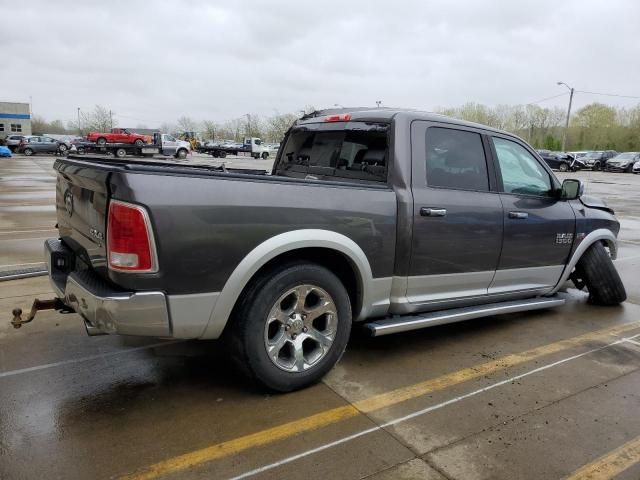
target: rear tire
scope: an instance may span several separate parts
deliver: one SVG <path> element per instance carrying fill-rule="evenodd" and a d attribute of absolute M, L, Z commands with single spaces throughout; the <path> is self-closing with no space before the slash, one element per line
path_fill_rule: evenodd
<path fill-rule="evenodd" d="M 566 163 L 561 163 L 559 166 L 559 171 L 563 172 L 567 172 L 569 169 L 569 165 Z"/>
<path fill-rule="evenodd" d="M 143 140 L 139 139 L 136 139 L 134 143 L 136 147 L 141 147 L 145 144 Z"/>
<path fill-rule="evenodd" d="M 601 166 L 600 162 L 595 162 L 592 168 L 593 171 L 599 171 L 601 170 Z"/>
<path fill-rule="evenodd" d="M 226 152 L 222 151 L 220 152 L 219 153 L 219 158 L 226 158 L 227 154 Z"/>
<path fill-rule="evenodd" d="M 126 150 L 123 148 L 117 148 L 115 151 L 115 156 L 118 158 L 124 158 L 126 155 Z"/>
<path fill-rule="evenodd" d="M 345 287 L 333 273 L 321 266 L 309 263 L 291 263 L 260 277 L 249 287 L 236 307 L 229 329 L 231 355 L 240 370 L 253 380 L 272 390 L 283 392 L 293 391 L 318 382 L 340 359 L 346 347 L 351 329 L 351 303 Z M 323 306 L 328 313 L 318 314 Z"/>
<path fill-rule="evenodd" d="M 576 267 L 576 276 L 580 278 L 586 286 L 589 293 L 589 301 L 594 304 L 611 306 L 620 304 L 625 301 L 627 297 L 625 288 L 615 267 L 610 256 L 601 242 L 596 242 L 588 248 L 581 258 Z"/>
<path fill-rule="evenodd" d="M 261 156 L 263 160 L 264 159 L 267 159 L 269 157 L 269 153 L 267 152 L 263 152 Z"/>
<path fill-rule="evenodd" d="M 33 151 L 31 148 L 25 148 L 23 152 L 25 156 L 29 156 L 33 155 L 34 152 Z"/>

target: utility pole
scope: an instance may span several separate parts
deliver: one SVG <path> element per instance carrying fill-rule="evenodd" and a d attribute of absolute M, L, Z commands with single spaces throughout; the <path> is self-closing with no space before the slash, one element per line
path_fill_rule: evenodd
<path fill-rule="evenodd" d="M 570 86 L 563 82 L 557 82 L 558 85 L 563 85 L 570 90 L 570 95 L 565 124 L 565 128 L 563 132 L 562 142 L 562 146 L 561 148 L 564 153 L 566 146 L 566 142 L 569 125 L 570 113 L 571 113 L 572 101 L 574 93 L 574 88 Z"/>
<path fill-rule="evenodd" d="M 110 129 L 113 129 L 113 123 L 112 112 L 113 111 L 109 110 L 110 122 Z"/>
<path fill-rule="evenodd" d="M 82 135 L 81 131 L 80 116 L 80 107 L 77 107 L 77 113 L 78 131 L 78 135 L 80 136 Z"/>

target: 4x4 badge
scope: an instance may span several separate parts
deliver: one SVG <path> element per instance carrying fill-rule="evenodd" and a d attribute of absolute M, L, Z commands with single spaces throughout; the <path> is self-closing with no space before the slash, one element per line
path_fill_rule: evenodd
<path fill-rule="evenodd" d="M 64 195 L 64 196 L 65 209 L 70 218 L 73 214 L 73 195 L 70 190 L 67 190 Z"/>

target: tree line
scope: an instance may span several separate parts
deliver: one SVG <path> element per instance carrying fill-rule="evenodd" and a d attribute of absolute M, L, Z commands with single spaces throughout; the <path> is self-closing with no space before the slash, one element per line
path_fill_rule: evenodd
<path fill-rule="evenodd" d="M 565 129 L 566 111 L 560 107 L 545 108 L 535 105 L 503 105 L 491 106 L 470 102 L 458 107 L 449 108 L 441 107 L 436 109 L 436 113 L 482 124 L 511 132 L 523 138 L 535 147 L 556 150 L 561 149 L 561 140 Z M 620 151 L 640 151 L 640 104 L 633 107 L 616 107 L 598 103 L 591 103 L 572 113 L 566 136 L 566 150 L 597 150 L 612 149 Z M 224 121 L 205 120 L 197 121 L 188 116 L 182 116 L 173 123 L 164 123 L 159 126 L 160 131 L 180 135 L 186 132 L 198 132 L 204 140 L 221 140 L 226 139 L 240 141 L 244 136 L 259 137 L 268 142 L 279 142 L 293 122 L 304 112 L 308 113 L 315 110 L 311 105 L 296 113 L 275 114 L 270 116 L 250 114 Z M 32 130 L 37 133 L 85 134 L 89 131 L 104 131 L 119 125 L 116 114 L 103 106 L 96 105 L 93 110 L 80 113 L 80 125 L 77 121 L 68 121 L 66 127 L 60 119 L 49 122 L 37 115 L 32 118 Z M 134 128 L 147 128 L 146 124 L 138 124 Z"/>
<path fill-rule="evenodd" d="M 510 132 L 522 137 L 535 147 L 553 150 L 560 150 L 562 136 L 565 130 L 566 110 L 558 107 L 545 108 L 535 105 L 498 105 L 493 107 L 475 103 L 468 103 L 457 108 L 437 108 L 437 113 L 456 118 L 479 123 Z M 609 106 L 601 103 L 591 103 L 581 108 L 571 115 L 569 127 L 566 133 L 566 150 L 570 151 L 611 149 L 621 151 L 640 151 L 640 104 L 630 108 Z"/>

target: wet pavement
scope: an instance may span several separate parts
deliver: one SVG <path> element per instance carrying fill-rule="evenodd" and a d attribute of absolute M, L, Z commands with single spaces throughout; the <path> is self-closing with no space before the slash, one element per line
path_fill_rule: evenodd
<path fill-rule="evenodd" d="M 372 339 L 355 331 L 344 358 L 320 385 L 286 395 L 267 394 L 242 380 L 231 366 L 219 341 L 186 342 L 113 336 L 87 337 L 78 316 L 41 312 L 33 323 L 15 331 L 8 324 L 10 309 L 52 295 L 46 277 L 0 282 L 0 310 L 6 313 L 0 325 L 0 479 L 173 478 L 217 478 L 249 477 L 275 479 L 355 478 L 390 479 L 562 479 L 595 461 L 596 478 L 640 479 L 640 456 L 635 454 L 640 431 L 640 176 L 584 172 L 561 175 L 587 181 L 587 193 L 604 197 L 621 218 L 620 251 L 617 263 L 630 299 L 617 309 L 588 305 L 585 293 L 567 289 L 567 305 L 551 310 L 508 315 Z M 0 268 L 41 262 L 42 239 L 54 234 L 52 157 L 14 158 L 0 163 Z M 623 454 L 613 455 L 626 444 Z"/>

